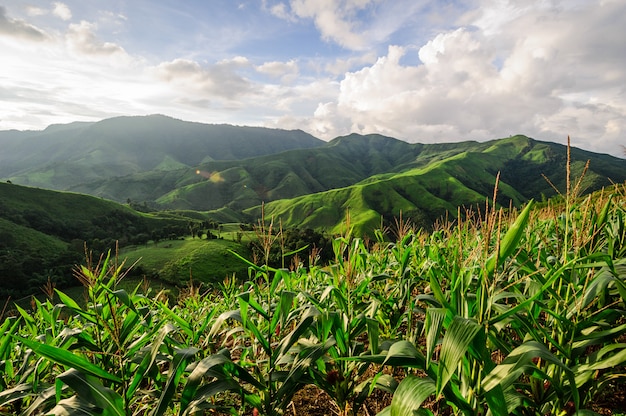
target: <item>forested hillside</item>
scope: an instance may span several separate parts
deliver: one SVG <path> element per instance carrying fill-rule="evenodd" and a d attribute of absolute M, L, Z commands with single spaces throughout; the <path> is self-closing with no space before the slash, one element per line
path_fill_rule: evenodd
<path fill-rule="evenodd" d="M 165 239 L 189 234 L 189 218 L 163 217 L 142 214 L 117 203 L 85 195 L 45 190 L 4 183 L 0 184 L 0 297 L 18 297 L 36 292 L 49 280 L 60 286 L 77 283 L 73 280 L 71 268 L 85 260 L 85 247 L 94 253 L 95 258 L 118 245 L 144 244 L 151 240 Z"/>
<path fill-rule="evenodd" d="M 141 117 L 119 117 L 92 123 L 77 123 L 51 126 L 42 131 L 0 131 L 0 145 L 3 150 L 0 154 L 0 176 L 20 184 L 67 191 L 73 186 L 96 180 L 115 178 L 130 174 L 154 171 L 161 172 L 182 168 L 193 169 L 202 162 L 213 160 L 239 159 L 275 153 L 290 149 L 315 147 L 325 143 L 304 132 L 228 125 L 215 125 L 187 122 L 159 115 Z"/>

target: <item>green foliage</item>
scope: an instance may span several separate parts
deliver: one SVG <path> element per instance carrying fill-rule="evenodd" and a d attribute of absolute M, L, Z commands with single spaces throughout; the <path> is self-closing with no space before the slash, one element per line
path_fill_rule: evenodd
<path fill-rule="evenodd" d="M 269 266 L 269 252 L 285 232 L 272 221 L 259 223 L 257 230 L 263 256 L 256 264 L 240 254 L 229 254 L 248 268 L 249 280 L 224 279 L 217 290 L 200 293 L 198 286 L 190 286 L 177 303 L 162 294 L 120 289 L 124 266 L 107 257 L 74 270 L 85 286 L 86 301 L 81 304 L 57 289 L 58 302 L 33 300 L 32 309 L 20 308 L 0 322 L 0 414 L 194 415 L 215 413 L 285 415 L 295 395 L 307 384 L 328 394 L 338 415 L 374 414 L 370 406 L 374 390 L 385 392 L 389 406 L 379 414 L 538 415 L 594 414 L 590 409 L 601 393 L 624 390 L 626 375 L 626 236 L 626 190 L 623 185 L 578 200 L 574 187 L 559 204 L 539 207 L 531 203 L 520 210 L 504 211 L 491 203 L 482 214 L 466 211 L 461 219 L 435 227 L 432 232 L 416 231 L 406 219 L 397 220 L 392 236 L 379 229 L 371 240 L 354 237 L 349 216 L 343 233 L 332 240 L 334 260 L 327 264 L 295 264 L 291 270 Z"/>
<path fill-rule="evenodd" d="M 49 280 L 58 287 L 64 287 L 76 283 L 71 277 L 71 267 L 85 256 L 85 242 L 97 256 L 117 247 L 132 244 L 144 244 L 148 241 L 187 235 L 189 218 L 175 217 L 163 217 L 139 213 L 127 207 L 113 202 L 75 193 L 59 192 L 0 183 L 0 278 L 3 283 L 0 287 L 0 298 L 12 297 L 16 299 L 36 293 Z"/>

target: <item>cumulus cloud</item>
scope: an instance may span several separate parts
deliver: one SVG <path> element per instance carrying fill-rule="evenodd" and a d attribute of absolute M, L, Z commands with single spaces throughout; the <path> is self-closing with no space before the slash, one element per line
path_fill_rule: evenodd
<path fill-rule="evenodd" d="M 70 9 L 66 4 L 59 2 L 55 2 L 54 5 L 54 9 L 53 7 L 52 13 L 63 20 L 69 20 L 72 18 L 72 14 Z"/>
<path fill-rule="evenodd" d="M 293 82 L 296 78 L 299 72 L 298 64 L 295 60 L 291 60 L 286 62 L 276 61 L 266 62 L 256 67 L 256 70 L 260 73 L 267 75 L 273 78 L 281 79 L 282 82 L 288 83 Z"/>
<path fill-rule="evenodd" d="M 6 8 L 0 5 L 0 35 L 4 35 L 32 41 L 40 41 L 48 39 L 46 33 L 40 29 L 22 20 L 10 18 L 7 14 Z"/>
<path fill-rule="evenodd" d="M 291 13 L 287 13 L 287 6 L 283 3 L 278 3 L 271 8 L 271 12 L 277 16 L 286 19 L 300 18 L 313 20 L 323 39 L 334 42 L 346 48 L 356 50 L 362 50 L 368 47 L 367 38 L 361 33 L 365 30 L 360 27 L 356 18 L 357 12 L 369 6 L 375 0 L 290 0 L 290 7 Z"/>
<path fill-rule="evenodd" d="M 81 21 L 79 24 L 70 24 L 66 39 L 71 48 L 81 53 L 89 55 L 126 55 L 126 51 L 120 46 L 114 43 L 101 41 L 95 34 L 96 24 L 85 21 Z"/>
<path fill-rule="evenodd" d="M 252 91 L 252 83 L 237 73 L 237 69 L 249 67 L 249 63 L 247 59 L 243 57 L 236 57 L 228 60 L 223 60 L 213 65 L 202 66 L 196 61 L 185 59 L 177 59 L 159 64 L 156 68 L 156 73 L 159 78 L 191 91 L 195 91 L 208 96 L 215 96 L 230 100 L 233 100 L 239 96 Z"/>
<path fill-rule="evenodd" d="M 438 33 L 422 45 L 417 54 L 418 64 L 404 64 L 403 60 L 414 51 L 401 46 L 390 46 L 385 56 L 359 70 L 345 73 L 336 100 L 321 103 L 308 121 L 327 137 L 349 132 L 345 126 L 349 124 L 350 130 L 364 133 L 377 132 L 415 141 L 425 142 L 470 139 L 482 140 L 522 133 L 548 140 L 557 140 L 571 134 L 573 140 L 595 150 L 616 153 L 617 144 L 626 128 L 626 93 L 623 86 L 626 81 L 626 57 L 623 53 L 622 39 L 626 38 L 626 26 L 620 16 L 626 15 L 625 2 L 608 0 L 597 4 L 575 3 L 570 7 L 561 2 L 558 6 L 517 7 L 519 2 L 494 2 L 500 7 L 481 9 L 464 17 L 466 24 L 460 28 Z"/>
<path fill-rule="evenodd" d="M 295 17 L 290 14 L 289 12 L 286 4 L 281 2 L 274 5 L 270 7 L 270 13 L 275 16 L 282 19 L 291 21 L 295 20 Z"/>
<path fill-rule="evenodd" d="M 365 51 L 370 50 L 385 42 L 395 33 L 402 28 L 414 24 L 417 14 L 421 12 L 430 13 L 432 7 L 428 5 L 435 2 L 431 0 L 395 0 L 391 2 L 380 0 L 291 0 L 287 3 L 283 2 L 277 3 L 270 7 L 264 6 L 275 16 L 293 22 L 300 20 L 312 20 L 323 40 L 337 44 L 346 49 L 354 51 Z M 424 15 L 419 19 L 425 19 Z"/>

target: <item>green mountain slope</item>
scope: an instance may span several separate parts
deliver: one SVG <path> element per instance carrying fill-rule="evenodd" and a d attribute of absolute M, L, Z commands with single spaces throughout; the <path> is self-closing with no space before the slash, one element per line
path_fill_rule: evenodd
<path fill-rule="evenodd" d="M 73 283 L 71 269 L 76 264 L 84 260 L 84 243 L 97 255 L 115 247 L 117 240 L 121 245 L 142 243 L 166 233 L 181 235 L 188 232 L 188 218 L 165 218 L 138 213 L 128 207 L 109 201 L 85 195 L 39 189 L 4 183 L 0 184 L 0 297 L 16 297 L 36 292 L 49 279 L 61 286 Z"/>
<path fill-rule="evenodd" d="M 123 203 L 128 202 L 158 210 L 194 210 L 226 213 L 231 221 L 256 221 L 263 203 L 273 215 L 284 217 L 293 225 L 336 229 L 349 207 L 353 219 L 368 229 L 399 214 L 400 209 L 419 223 L 428 224 L 449 211 L 456 213 L 457 206 L 472 206 L 491 198 L 496 176 L 500 172 L 500 204 L 520 203 L 531 198 L 541 199 L 556 194 L 546 177 L 559 189 L 564 190 L 567 155 L 565 146 L 537 141 L 522 135 L 480 143 L 471 141 L 439 144 L 413 144 L 380 135 L 349 135 L 324 143 L 302 132 L 189 123 L 160 116 L 145 117 L 123 117 L 95 123 L 78 123 L 50 127 L 43 132 L 0 132 L 0 144 L 7 143 L 13 160 L 2 153 L 1 157 L 15 161 L 22 157 L 22 170 L 10 178 L 16 183 L 33 183 L 47 187 L 63 186 L 66 190 L 93 195 Z M 622 159 L 571 148 L 573 176 L 578 176 L 584 170 L 586 161 L 591 161 L 582 184 L 583 191 L 591 191 L 612 183 L 626 180 L 626 162 Z M 17 146 L 15 136 L 23 133 L 22 141 L 37 143 L 50 155 L 44 164 L 41 152 L 23 153 L 27 145 Z M 5 172 L 11 169 L 0 163 Z"/>
<path fill-rule="evenodd" d="M 236 212 L 285 198 L 285 213 L 281 208 L 275 213 L 297 218 L 296 211 L 305 216 L 292 220 L 293 224 L 313 224 L 318 229 L 330 223 L 336 225 L 338 220 L 325 217 L 336 211 L 341 219 L 355 197 L 354 190 L 347 191 L 342 189 L 358 184 L 365 187 L 363 191 L 368 194 L 374 183 L 385 183 L 383 191 L 394 190 L 407 202 L 391 209 L 399 198 L 390 194 L 390 201 L 382 202 L 383 208 L 377 207 L 380 196 L 365 195 L 364 199 L 372 206 L 368 222 L 380 225 L 380 217 L 388 218 L 398 214 L 400 206 L 405 214 L 410 210 L 418 220 L 429 223 L 450 209 L 455 213 L 457 205 L 472 205 L 492 195 L 496 173 L 501 172 L 501 204 L 518 203 L 527 199 L 548 197 L 556 193 L 543 176 L 547 176 L 560 190 L 565 188 L 566 148 L 561 145 L 537 141 L 524 136 L 516 136 L 483 143 L 471 142 L 436 144 L 412 144 L 379 135 L 352 135 L 338 138 L 320 147 L 309 149 L 295 149 L 276 154 L 239 160 L 205 162 L 195 167 L 164 172 L 154 171 L 89 184 L 72 189 L 120 201 L 131 199 L 138 202 L 144 201 L 158 209 L 215 210 L 225 208 Z M 581 173 L 587 160 L 592 160 L 585 177 L 584 189 L 590 191 L 626 179 L 623 159 L 572 149 L 574 175 Z M 327 206 L 319 208 L 320 218 L 305 218 L 313 202 L 307 201 L 305 210 L 294 206 L 291 199 L 336 189 L 337 202 L 328 202 L 329 195 L 323 198 Z M 249 221 L 255 221 L 259 208 L 247 211 Z M 355 204 L 358 209 L 364 208 L 363 204 Z"/>
<path fill-rule="evenodd" d="M 545 176 L 561 190 L 565 189 L 565 166 L 567 159 L 565 147 L 556 144 L 537 142 L 522 135 L 484 143 L 467 143 L 459 148 L 466 150 L 458 153 L 453 150 L 443 157 L 437 152 L 419 155 L 413 162 L 403 165 L 400 172 L 393 172 L 372 176 L 354 185 L 342 188 L 296 198 L 271 202 L 265 205 L 265 215 L 282 221 L 285 227 L 299 226 L 341 232 L 348 211 L 356 232 L 360 234 L 370 233 L 381 224 L 381 219 L 388 224 L 402 212 L 405 218 L 410 218 L 414 223 L 427 227 L 440 217 L 448 213 L 455 215 L 458 207 L 484 206 L 485 200 L 492 197 L 498 171 L 500 175 L 498 202 L 506 207 L 510 204 L 515 206 L 531 198 L 541 198 L 555 193 Z M 572 174 L 575 179 L 582 174 L 586 161 L 590 160 L 581 188 L 588 191 L 626 180 L 626 160 L 572 149 Z M 258 217 L 262 214 L 258 206 L 245 211 L 252 217 Z"/>
<path fill-rule="evenodd" d="M 274 200 L 294 197 L 352 185 L 376 174 L 400 171 L 414 165 L 425 164 L 463 151 L 475 142 L 434 145 L 412 144 L 380 135 L 363 136 L 354 134 L 349 136 L 340 137 L 320 147 L 305 149 L 296 149 L 270 155 L 241 160 L 213 161 L 200 164 L 193 169 L 186 168 L 167 172 L 149 172 L 93 182 L 70 188 L 74 191 L 92 194 L 119 201 L 126 201 L 128 197 L 138 201 L 146 201 L 150 204 L 161 209 L 189 209 L 212 210 L 225 206 L 239 210 Z"/>
<path fill-rule="evenodd" d="M 270 154 L 296 148 L 310 148 L 322 145 L 322 141 L 301 131 L 290 131 L 253 127 L 241 127 L 226 125 L 211 125 L 187 122 L 159 115 L 142 117 L 118 117 L 94 123 L 75 123 L 50 127 L 40 132 L 29 131 L 25 132 L 8 131 L 0 132 L 0 145 L 4 149 L 0 156 L 0 176 L 19 184 L 63 190 L 88 182 L 118 177 L 140 172 L 155 171 L 160 172 L 196 166 L 204 161 L 238 159 Z"/>

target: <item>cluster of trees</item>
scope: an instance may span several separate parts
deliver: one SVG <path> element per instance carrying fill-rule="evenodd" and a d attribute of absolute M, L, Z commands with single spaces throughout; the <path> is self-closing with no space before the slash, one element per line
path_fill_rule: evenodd
<path fill-rule="evenodd" d="M 221 238 L 222 227 L 220 223 L 212 220 L 207 220 L 205 221 L 188 221 L 188 227 L 189 235 L 193 238 L 202 238 L 203 236 L 207 239 L 214 239 Z"/>
<path fill-rule="evenodd" d="M 19 299 L 34 293 L 38 293 L 43 286 L 49 281 L 58 287 L 68 286 L 73 283 L 72 268 L 75 264 L 80 263 L 82 255 L 78 252 L 68 249 L 64 251 L 60 251 L 53 256 L 40 254 L 27 248 L 8 248 L 3 240 L 0 244 L 0 276 L 2 280 L 0 287 L 0 298 L 5 298 Z"/>
<path fill-rule="evenodd" d="M 50 281 L 57 287 L 66 287 L 75 283 L 72 274 L 72 267 L 84 261 L 86 246 L 95 259 L 118 246 L 144 244 L 151 240 L 158 241 L 164 239 L 178 238 L 188 235 L 189 230 L 184 221 L 158 222 L 148 220 L 129 211 L 119 209 L 106 212 L 89 220 L 72 218 L 69 214 L 65 217 L 52 214 L 41 208 L 33 207 L 21 211 L 0 205 L 0 217 L 19 226 L 36 231 L 51 237 L 50 241 L 55 242 L 54 249 L 41 250 L 40 245 L 24 236 L 17 235 L 5 230 L 0 237 L 0 277 L 2 281 L 0 288 L 0 298 L 20 298 L 40 291 L 41 287 Z"/>

